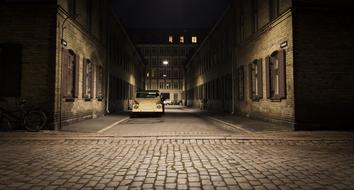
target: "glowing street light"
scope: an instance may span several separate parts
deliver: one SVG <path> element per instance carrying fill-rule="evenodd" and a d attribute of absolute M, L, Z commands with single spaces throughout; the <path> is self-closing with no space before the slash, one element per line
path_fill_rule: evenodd
<path fill-rule="evenodd" d="M 166 73 L 165 75 L 164 73 L 163 77 L 167 77 Z"/>
<path fill-rule="evenodd" d="M 168 65 L 170 63 L 166 60 L 164 60 L 163 63 L 163 65 Z"/>

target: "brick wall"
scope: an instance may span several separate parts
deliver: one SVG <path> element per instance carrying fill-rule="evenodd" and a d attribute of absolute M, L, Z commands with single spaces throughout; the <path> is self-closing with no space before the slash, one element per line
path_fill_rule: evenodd
<path fill-rule="evenodd" d="M 108 106 L 110 112 L 117 112 L 127 110 L 131 108 L 134 99 L 136 95 L 136 91 L 144 89 L 145 84 L 144 77 L 145 77 L 144 72 L 145 68 L 141 57 L 119 20 L 114 17 L 109 17 L 109 24 L 110 28 L 108 38 L 108 55 L 109 81 L 109 95 Z"/>
<path fill-rule="evenodd" d="M 308 130 L 313 129 L 340 129 L 353 130 L 352 120 L 352 116 L 354 112 L 354 89 L 353 85 L 354 77 L 354 28 L 352 12 L 354 8 L 354 4 L 352 1 L 340 0 L 336 1 L 322 0 L 314 0 L 310 1 L 300 0 L 294 0 L 294 46 L 295 72 L 296 126 L 297 129 L 304 129 Z"/>
<path fill-rule="evenodd" d="M 233 11 L 227 11 L 225 16 L 221 19 L 218 22 L 214 27 L 200 46 L 193 56 L 188 62 L 186 67 L 187 77 L 186 75 L 187 84 L 186 88 L 187 92 L 187 105 L 196 108 L 205 109 L 211 112 L 225 112 L 232 113 L 232 79 L 231 75 L 232 71 L 233 39 Z"/>
<path fill-rule="evenodd" d="M 0 2 L 0 43 L 16 43 L 22 45 L 21 92 L 20 98 L 27 99 L 28 104 L 41 107 L 47 114 L 51 122 L 54 105 L 54 85 L 55 77 L 53 73 L 55 68 L 55 58 L 56 14 L 56 2 L 36 3 L 32 2 L 24 3 L 6 3 Z M 6 106 L 13 106 L 17 104 L 18 99 L 14 97 L 6 99 L 10 102 Z"/>
<path fill-rule="evenodd" d="M 292 30 L 292 12 L 289 10 L 271 22 L 269 22 L 252 35 L 241 42 L 237 47 L 237 66 L 244 66 L 245 70 L 245 89 L 244 87 L 245 94 L 244 99 L 241 101 L 236 98 L 236 110 L 239 114 L 258 119 L 289 124 L 293 126 L 295 114 L 294 111 L 293 64 L 293 53 Z M 265 73 L 266 69 L 265 61 L 267 56 L 270 56 L 273 52 L 281 49 L 279 45 L 284 42 L 288 42 L 288 46 L 283 49 L 286 51 L 286 90 L 287 98 L 280 101 L 273 101 L 266 98 L 266 77 Z M 257 101 L 250 100 L 250 89 L 249 80 L 250 82 L 248 66 L 254 59 L 261 59 L 262 61 L 263 97 Z M 260 15 L 260 19 L 266 17 L 266 15 Z"/>
<path fill-rule="evenodd" d="M 76 11 L 79 16 L 75 19 L 72 15 L 68 14 L 68 6 L 67 1 L 59 1 L 57 12 L 57 32 L 56 49 L 57 55 L 56 80 L 54 122 L 54 126 L 58 126 L 60 117 L 63 125 L 80 121 L 84 119 L 94 118 L 103 115 L 105 112 L 105 79 L 108 75 L 103 74 L 104 81 L 102 81 L 103 99 L 99 98 L 96 90 L 98 86 L 97 80 L 98 78 L 98 66 L 102 67 L 105 72 L 107 63 L 106 57 L 107 55 L 106 46 L 106 34 L 99 35 L 96 31 L 106 31 L 106 22 L 100 22 L 96 19 L 93 19 L 91 26 L 87 25 L 87 5 L 80 0 L 76 6 Z M 73 99 L 65 99 L 62 90 L 63 85 L 62 82 L 62 69 L 63 65 L 62 58 L 63 55 L 62 48 L 73 51 L 79 57 L 78 76 L 78 92 L 78 96 Z M 86 59 L 90 60 L 93 65 L 93 91 L 92 96 L 89 100 L 83 95 L 84 87 L 83 82 L 84 68 L 83 64 Z M 105 8 L 108 6 L 107 1 L 102 1 L 100 6 L 93 6 L 92 13 L 92 18 L 99 17 L 107 18 L 107 14 L 98 15 L 98 12 L 104 12 Z M 63 45 L 61 39 L 65 40 L 66 45 Z M 101 7 L 101 11 L 97 10 Z M 68 18 L 65 22 L 63 21 Z"/>

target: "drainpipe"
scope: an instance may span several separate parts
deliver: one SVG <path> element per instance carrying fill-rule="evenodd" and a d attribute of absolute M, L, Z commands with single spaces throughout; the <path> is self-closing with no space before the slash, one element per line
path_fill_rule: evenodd
<path fill-rule="evenodd" d="M 108 52 L 106 56 L 106 72 L 107 70 L 106 75 L 107 75 L 106 78 L 107 78 L 106 83 L 106 114 L 109 114 L 110 112 L 109 108 L 110 102 L 109 103 L 110 93 L 110 71 L 109 73 L 110 67 L 110 56 L 109 58 L 110 53 L 110 49 L 107 48 L 107 52 Z M 110 33 L 109 34 L 110 36 Z"/>

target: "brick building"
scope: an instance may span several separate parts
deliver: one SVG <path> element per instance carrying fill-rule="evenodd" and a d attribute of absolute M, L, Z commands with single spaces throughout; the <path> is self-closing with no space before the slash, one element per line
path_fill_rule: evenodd
<path fill-rule="evenodd" d="M 74 0 L 43 1 L 39 0 L 23 1 L 5 0 L 0 2 L 0 42 L 1 86 L 0 97 L 6 100 L 6 106 L 11 107 L 20 98 L 27 99 L 29 103 L 40 107 L 47 113 L 52 129 L 62 124 L 79 121 L 83 119 L 93 118 L 105 114 L 108 99 L 114 101 L 107 91 L 108 68 L 116 64 L 116 60 L 112 58 L 112 52 L 117 52 L 121 49 L 125 49 L 128 58 L 136 57 L 135 48 L 129 40 L 122 27 L 109 9 L 111 1 L 107 0 L 96 1 Z M 124 88 L 131 85 L 130 89 L 138 88 L 139 71 L 141 62 L 137 58 L 123 60 L 125 67 L 118 67 L 113 70 L 115 75 L 124 68 L 127 75 L 120 76 L 120 80 L 124 82 L 124 86 L 122 94 L 126 94 L 129 88 Z M 111 38 L 126 39 L 117 44 L 112 44 Z M 123 109 L 118 103 L 112 104 L 114 110 Z M 128 97 L 124 96 L 126 102 Z M 128 65 L 132 68 L 127 69 Z"/>
<path fill-rule="evenodd" d="M 297 129 L 354 129 L 347 125 L 350 121 L 354 103 L 354 91 L 353 84 L 354 68 L 351 62 L 354 56 L 354 28 L 350 11 L 354 8 L 353 2 L 342 0 L 338 1 L 320 0 L 311 1 L 299 0 L 234 0 L 222 19 L 218 23 L 199 48 L 187 65 L 187 78 L 188 102 L 190 106 L 205 108 L 211 111 L 226 111 L 249 117 L 292 125 Z"/>

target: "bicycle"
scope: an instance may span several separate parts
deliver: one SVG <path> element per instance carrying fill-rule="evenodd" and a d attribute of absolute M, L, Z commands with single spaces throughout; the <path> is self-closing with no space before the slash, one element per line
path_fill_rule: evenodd
<path fill-rule="evenodd" d="M 18 126 L 23 127 L 28 131 L 33 132 L 37 132 L 41 130 L 45 126 L 47 122 L 47 118 L 46 114 L 42 111 L 38 109 L 34 108 L 29 108 L 25 107 L 27 101 L 23 100 L 21 101 L 20 101 L 18 105 L 18 109 L 15 111 L 10 111 L 0 106 L 0 128 L 6 131 L 8 131 L 12 130 Z"/>

